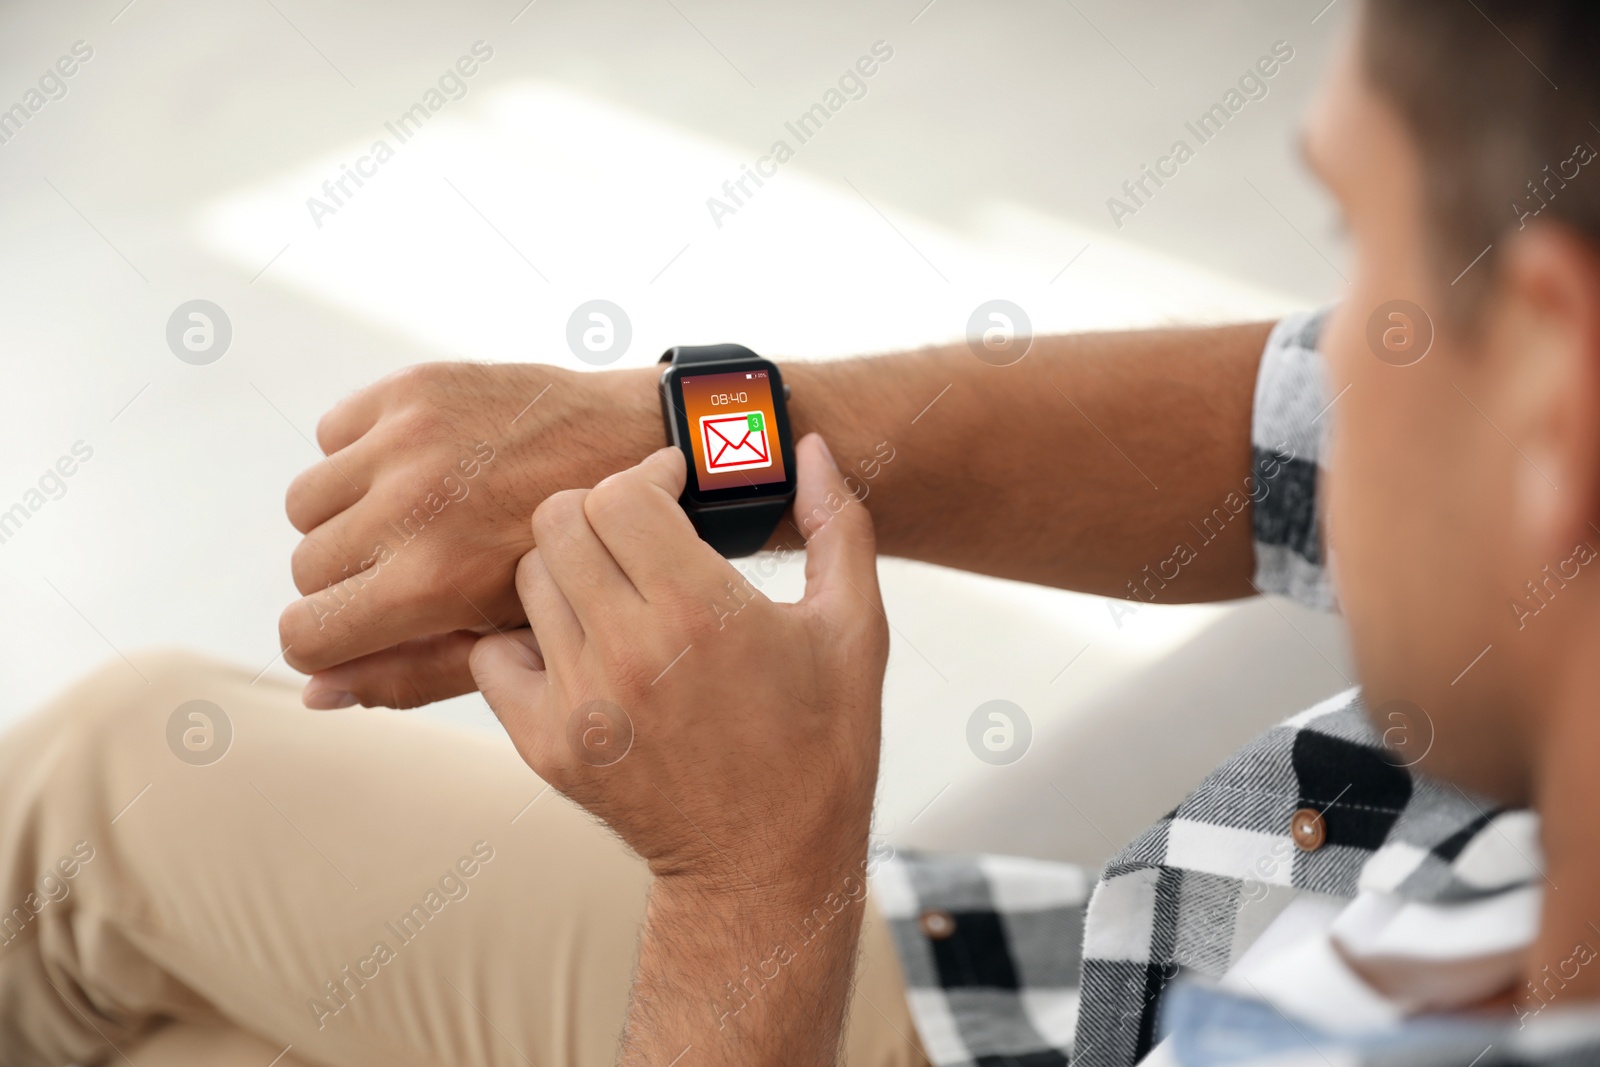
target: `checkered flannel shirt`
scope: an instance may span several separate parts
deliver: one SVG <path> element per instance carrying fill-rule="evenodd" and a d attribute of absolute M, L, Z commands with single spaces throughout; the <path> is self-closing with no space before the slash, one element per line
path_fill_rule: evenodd
<path fill-rule="evenodd" d="M 1499 832 L 1501 819 L 1527 819 L 1399 766 L 1368 721 L 1355 690 L 1336 696 L 1270 730 L 1217 768 L 1184 802 L 1116 854 L 1097 877 L 1074 865 L 1002 857 L 900 854 L 877 870 L 872 884 L 906 976 L 908 1000 L 926 1053 L 938 1067 L 982 1065 L 1124 1067 L 1142 1060 L 1160 1038 L 1159 1022 L 1184 1024 L 1179 1046 L 1209 1065 L 1242 1062 L 1237 1032 L 1214 1049 L 1204 1043 L 1206 1010 L 1225 1004 L 1224 1018 L 1255 1009 L 1269 1028 L 1295 1027 L 1297 1038 L 1282 1045 L 1294 1063 L 1308 1054 L 1306 1026 L 1288 1023 L 1264 1002 L 1240 1001 L 1177 979 L 1221 977 L 1297 892 L 1309 890 L 1351 899 L 1360 885 L 1443 904 L 1504 891 L 1538 876 L 1525 870 L 1483 871 L 1478 838 Z M 1322 432 L 1316 425 L 1327 404 L 1316 344 L 1323 314 L 1286 318 L 1271 333 L 1259 372 L 1252 431 L 1257 486 L 1254 516 L 1258 587 L 1325 609 L 1334 607 L 1317 521 L 1316 487 Z M 1568 1052 L 1600 1063 L 1598 1032 L 1531 1049 L 1506 1012 L 1506 1026 L 1447 1026 L 1420 1044 L 1412 1028 L 1401 1057 L 1394 1050 L 1317 1048 L 1312 1064 L 1445 1063 L 1476 1042 L 1459 1067 L 1483 1052 L 1477 1067 L 1513 1062 L 1563 1062 Z M 1291 816 L 1305 807 L 1322 813 L 1326 842 L 1313 852 L 1298 848 L 1290 832 Z M 1468 872 L 1457 863 L 1469 850 L 1477 858 Z"/>

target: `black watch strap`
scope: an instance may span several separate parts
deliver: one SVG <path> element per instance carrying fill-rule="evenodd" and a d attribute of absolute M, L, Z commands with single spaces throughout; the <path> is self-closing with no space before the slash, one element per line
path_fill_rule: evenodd
<path fill-rule="evenodd" d="M 685 508 L 699 536 L 727 559 L 751 555 L 762 549 L 788 509 L 789 500 L 779 499 L 701 508 Z M 735 343 L 694 346 L 677 346 L 664 353 L 659 362 L 679 365 L 753 360 L 761 358 L 747 347 Z"/>
<path fill-rule="evenodd" d="M 736 558 L 751 555 L 762 549 L 789 507 L 788 500 L 753 502 L 687 511 L 696 532 L 725 558 Z"/>
<path fill-rule="evenodd" d="M 696 346 L 677 346 L 664 353 L 659 362 L 676 365 L 758 359 L 757 354 L 745 346 L 734 344 L 716 344 Z"/>

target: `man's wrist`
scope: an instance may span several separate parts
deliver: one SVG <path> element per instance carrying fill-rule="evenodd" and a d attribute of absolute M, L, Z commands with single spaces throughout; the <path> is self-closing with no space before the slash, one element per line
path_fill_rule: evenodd
<path fill-rule="evenodd" d="M 615 376 L 617 397 L 623 419 L 643 436 L 654 442 L 654 447 L 659 447 L 666 441 L 660 401 L 659 383 L 660 367 L 653 366 L 643 368 L 628 368 L 606 373 L 608 380 Z"/>
<path fill-rule="evenodd" d="M 796 922 L 819 907 L 833 907 L 865 896 L 867 863 L 865 843 L 849 858 L 823 864 L 814 857 L 797 857 L 779 870 L 734 867 L 713 872 L 657 874 L 651 894 L 664 908 L 706 911 L 709 907 L 725 913 L 738 913 L 753 923 L 768 920 L 778 923 Z"/>
<path fill-rule="evenodd" d="M 654 366 L 578 374 L 580 386 L 593 389 L 594 401 L 579 410 L 603 414 L 599 428 L 607 445 L 601 457 L 604 469 L 596 469 L 594 482 L 633 465 L 667 443 L 657 385 L 659 372 Z M 574 426 L 575 440 L 586 440 L 596 430 L 595 426 Z"/>
<path fill-rule="evenodd" d="M 799 884 L 786 885 L 781 897 L 681 876 L 661 876 L 651 890 L 621 1064 L 662 1063 L 693 1045 L 700 1063 L 752 1065 L 818 1065 L 835 1063 L 864 911 L 865 881 L 849 896 L 833 896 L 819 884 L 798 892 Z"/>

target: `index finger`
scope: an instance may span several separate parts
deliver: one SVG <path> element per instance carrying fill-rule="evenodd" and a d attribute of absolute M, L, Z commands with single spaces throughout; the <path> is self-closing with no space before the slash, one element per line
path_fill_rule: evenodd
<path fill-rule="evenodd" d="M 428 563 L 400 558 L 372 566 L 329 587 L 311 593 L 289 605 L 279 618 L 279 637 L 287 664 L 311 674 L 417 637 L 461 629 L 503 628 L 521 623 L 521 608 L 512 589 L 488 602 L 473 601 L 442 574 L 436 578 L 427 572 Z"/>
<path fill-rule="evenodd" d="M 684 457 L 680 449 L 669 447 L 658 450 L 634 467 L 604 479 L 584 497 L 584 512 L 591 527 L 620 567 L 647 602 L 683 590 L 686 579 L 721 580 L 732 567 L 698 535 L 679 502 L 687 475 Z"/>

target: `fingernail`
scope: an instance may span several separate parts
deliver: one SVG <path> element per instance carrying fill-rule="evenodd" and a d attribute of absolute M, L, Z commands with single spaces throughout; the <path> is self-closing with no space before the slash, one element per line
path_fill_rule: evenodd
<path fill-rule="evenodd" d="M 312 682 L 305 687 L 302 694 L 302 701 L 305 707 L 314 710 L 335 710 L 350 707 L 358 703 L 358 699 L 353 693 L 328 687 Z"/>
<path fill-rule="evenodd" d="M 828 461 L 829 464 L 837 473 L 839 469 L 836 461 L 824 438 L 819 434 L 813 434 L 815 437 L 824 456 Z"/>

